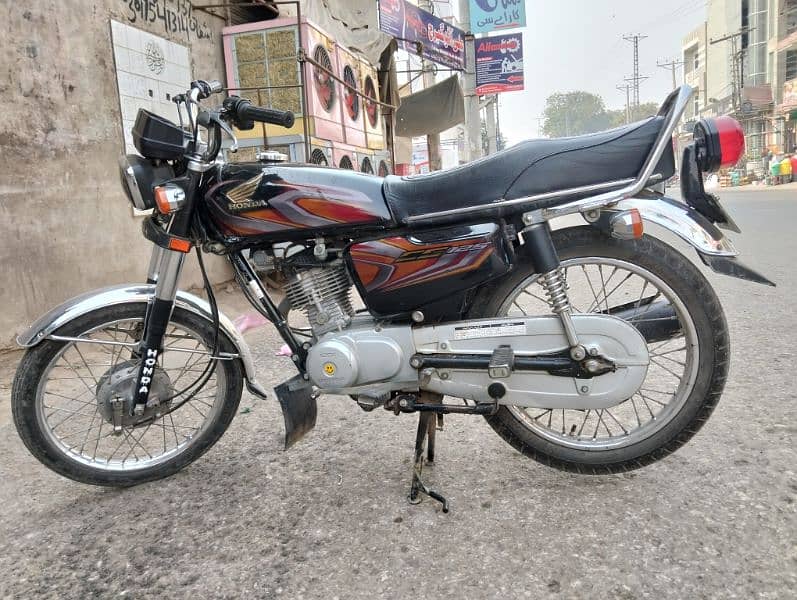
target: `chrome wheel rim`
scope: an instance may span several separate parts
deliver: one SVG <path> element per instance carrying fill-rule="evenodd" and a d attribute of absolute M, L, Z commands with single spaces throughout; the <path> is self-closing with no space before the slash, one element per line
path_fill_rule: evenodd
<path fill-rule="evenodd" d="M 603 257 L 582 257 L 562 261 L 561 266 L 567 285 L 574 314 L 607 312 L 613 307 L 632 302 L 633 313 L 629 322 L 642 322 L 653 300 L 665 300 L 672 305 L 678 318 L 682 335 L 662 342 L 649 343 L 650 363 L 644 384 L 632 397 L 610 408 L 584 410 L 507 407 L 512 415 L 537 435 L 553 443 L 577 450 L 598 451 L 630 446 L 649 438 L 667 425 L 679 413 L 689 396 L 696 380 L 699 361 L 699 350 L 696 327 L 683 302 L 667 284 L 654 274 L 638 265 L 621 260 Z M 519 284 L 499 308 L 500 316 L 551 314 L 538 275 L 533 275 Z"/>
<path fill-rule="evenodd" d="M 207 383 L 195 396 L 173 411 L 154 418 L 143 424 L 126 426 L 118 434 L 100 412 L 96 396 L 97 386 L 104 373 L 130 358 L 130 352 L 125 346 L 78 342 L 67 342 L 46 367 L 37 388 L 36 403 L 36 418 L 43 433 L 58 450 L 70 459 L 86 466 L 108 472 L 130 472 L 160 465 L 191 448 L 211 426 L 223 408 L 226 385 L 224 370 L 218 364 Z M 200 334 L 187 326 L 170 323 L 164 339 L 164 349 L 159 358 L 159 366 L 169 374 L 175 392 L 183 390 L 199 376 L 210 360 L 210 350 Z M 141 328 L 142 318 L 111 321 L 79 335 L 90 339 L 128 343 L 138 341 L 137 327 Z M 172 402 L 177 403 L 189 396 L 187 392 L 176 397 Z"/>

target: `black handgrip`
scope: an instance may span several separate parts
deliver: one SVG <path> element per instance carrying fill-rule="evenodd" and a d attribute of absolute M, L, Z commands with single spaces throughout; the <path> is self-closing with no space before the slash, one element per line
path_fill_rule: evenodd
<path fill-rule="evenodd" d="M 287 128 L 291 128 L 294 124 L 294 116 L 292 112 L 254 106 L 248 100 L 241 100 L 236 108 L 236 112 L 242 121 L 252 121 L 268 123 L 280 126 Z"/>

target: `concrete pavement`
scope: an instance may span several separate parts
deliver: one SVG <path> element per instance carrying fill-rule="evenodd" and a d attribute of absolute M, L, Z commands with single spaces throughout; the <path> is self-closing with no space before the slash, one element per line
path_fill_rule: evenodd
<path fill-rule="evenodd" d="M 588 477 L 560 473 L 519 456 L 478 417 L 451 417 L 438 439 L 438 461 L 428 477 L 452 502 L 447 516 L 431 500 L 412 507 L 406 501 L 415 418 L 378 411 L 365 415 L 349 398 L 323 398 L 315 431 L 288 453 L 281 452 L 282 421 L 277 403 L 244 396 L 242 409 L 225 436 L 206 456 L 171 479 L 122 491 L 91 488 L 62 479 L 38 464 L 25 450 L 11 425 L 0 425 L 0 597 L 269 598 L 657 598 L 792 598 L 797 585 L 797 474 L 795 386 L 795 328 L 797 196 L 793 193 L 739 191 L 724 193 L 724 202 L 745 233 L 732 236 L 746 262 L 779 283 L 774 289 L 711 274 L 726 311 L 731 330 L 733 354 L 730 379 L 718 410 L 692 442 L 664 461 L 627 475 Z M 261 329 L 248 335 L 267 384 L 276 385 L 291 368 L 274 354 L 280 343 L 272 331 Z M 0 402 L 8 403 L 5 386 Z"/>

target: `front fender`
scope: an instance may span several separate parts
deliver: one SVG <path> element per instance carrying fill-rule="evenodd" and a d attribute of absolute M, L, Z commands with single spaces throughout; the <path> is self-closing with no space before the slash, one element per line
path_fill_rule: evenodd
<path fill-rule="evenodd" d="M 638 210 L 644 223 L 656 224 L 668 230 L 695 248 L 704 263 L 716 272 L 767 285 L 776 285 L 765 277 L 741 263 L 736 257 L 739 253 L 734 246 L 714 224 L 701 214 L 684 203 L 665 197 L 651 199 L 633 198 L 620 201 L 610 207 L 612 211 Z"/>
<path fill-rule="evenodd" d="M 93 311 L 104 307 L 132 303 L 147 303 L 155 292 L 155 284 L 123 284 L 91 291 L 75 297 L 54 308 L 34 322 L 28 330 L 17 338 L 17 343 L 25 348 L 34 346 L 74 319 Z M 219 328 L 233 343 L 243 365 L 249 388 L 261 395 L 265 395 L 265 391 L 257 382 L 253 359 L 248 345 L 241 334 L 226 315 L 219 313 Z M 179 290 L 174 304 L 212 322 L 212 312 L 209 304 L 199 297 Z"/>

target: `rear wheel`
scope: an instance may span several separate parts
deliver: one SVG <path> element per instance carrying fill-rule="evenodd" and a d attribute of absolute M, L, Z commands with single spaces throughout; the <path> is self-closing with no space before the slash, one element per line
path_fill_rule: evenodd
<path fill-rule="evenodd" d="M 706 279 L 683 255 L 659 240 L 646 236 L 640 240 L 619 241 L 605 236 L 589 226 L 555 231 L 553 235 L 567 284 L 573 312 L 616 314 L 618 310 L 640 329 L 660 316 L 651 316 L 651 307 L 672 306 L 678 319 L 677 336 L 647 344 L 651 359 L 645 382 L 632 397 L 606 410 L 543 409 L 503 406 L 488 421 L 504 440 L 526 455 L 545 464 L 568 471 L 587 473 L 621 472 L 644 466 L 669 454 L 689 440 L 706 421 L 720 398 L 727 374 L 729 351 L 727 327 L 719 301 Z M 538 315 L 551 313 L 529 258 L 520 253 L 518 268 L 508 277 L 481 291 L 468 315 L 473 318 L 513 315 Z"/>
<path fill-rule="evenodd" d="M 212 322 L 178 307 L 174 308 L 151 384 L 150 398 L 157 394 L 165 402 L 159 406 L 147 408 L 144 415 L 134 417 L 125 410 L 114 414 L 114 403 L 134 381 L 140 361 L 129 345 L 140 339 L 146 305 L 141 302 L 98 309 L 79 317 L 58 331 L 57 335 L 109 341 L 113 344 L 44 340 L 26 353 L 18 368 L 12 390 L 12 407 L 14 422 L 23 441 L 36 458 L 59 474 L 83 483 L 114 486 L 128 486 L 169 476 L 198 458 L 220 438 L 234 416 L 242 394 L 242 372 L 239 360 L 219 360 L 205 386 L 189 399 L 191 390 L 180 393 L 200 376 L 209 362 L 214 334 Z M 235 352 L 232 342 L 220 332 L 220 352 Z"/>

